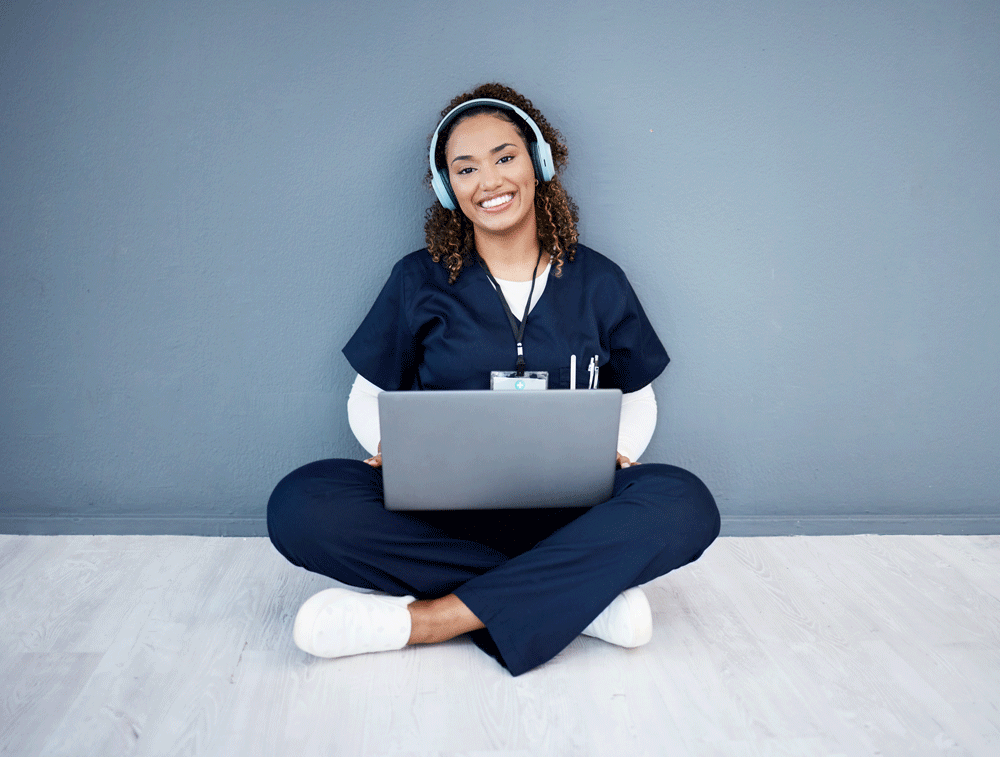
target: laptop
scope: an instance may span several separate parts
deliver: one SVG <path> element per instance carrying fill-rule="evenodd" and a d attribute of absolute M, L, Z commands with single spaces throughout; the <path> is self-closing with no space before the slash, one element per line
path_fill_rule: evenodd
<path fill-rule="evenodd" d="M 614 483 L 617 443 L 622 393 L 616 389 L 587 390 L 499 391 L 419 391 L 385 392 L 378 394 L 385 505 L 390 510 L 496 509 L 593 506 L 610 499 Z"/>

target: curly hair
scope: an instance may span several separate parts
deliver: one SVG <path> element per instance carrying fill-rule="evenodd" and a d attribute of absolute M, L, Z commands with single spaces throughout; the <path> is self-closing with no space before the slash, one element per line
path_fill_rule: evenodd
<path fill-rule="evenodd" d="M 517 106 L 532 118 L 551 147 L 556 174 L 549 182 L 539 182 L 535 192 L 536 222 L 540 248 L 549 252 L 554 275 L 560 277 L 565 260 L 573 261 L 578 239 L 578 209 L 558 178 L 567 162 L 568 150 L 559 131 L 552 127 L 528 99 L 511 88 L 498 83 L 487 83 L 456 97 L 441 112 L 441 118 L 461 103 L 478 98 L 492 98 Z M 447 210 L 436 200 L 425 214 L 425 235 L 427 248 L 433 260 L 443 265 L 449 272 L 449 283 L 454 283 L 463 268 L 475 262 L 474 226 L 460 210 Z M 535 139 L 532 131 L 509 111 L 484 107 L 469 112 L 488 112 L 512 123 L 519 129 L 526 144 Z M 440 166 L 443 162 L 443 154 L 450 130 L 464 118 L 463 113 L 439 135 L 436 159 Z M 429 167 L 425 180 L 430 186 L 431 174 Z"/>

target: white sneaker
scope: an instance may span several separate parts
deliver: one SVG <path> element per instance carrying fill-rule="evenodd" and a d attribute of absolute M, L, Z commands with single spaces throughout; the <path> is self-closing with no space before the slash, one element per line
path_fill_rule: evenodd
<path fill-rule="evenodd" d="M 411 617 L 407 606 L 415 600 L 413 596 L 399 597 L 361 593 L 341 588 L 331 588 L 318 593 L 306 601 L 299 610 L 294 623 L 293 636 L 295 643 L 301 650 L 318 657 L 331 658 L 365 653 L 400 649 L 407 644 L 411 631 Z"/>
<path fill-rule="evenodd" d="M 622 647 L 632 648 L 644 645 L 650 641 L 652 634 L 652 619 L 650 606 L 643 592 L 637 587 L 633 587 L 620 594 L 593 622 L 584 629 L 582 633 Z"/>

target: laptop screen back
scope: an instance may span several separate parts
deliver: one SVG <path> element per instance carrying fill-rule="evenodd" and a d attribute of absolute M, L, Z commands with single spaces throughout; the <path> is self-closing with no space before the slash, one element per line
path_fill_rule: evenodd
<path fill-rule="evenodd" d="M 619 389 L 596 390 L 498 391 L 411 391 L 378 394 L 386 508 L 396 510 L 485 509 L 590 506 L 608 500 L 613 489 L 621 398 Z"/>

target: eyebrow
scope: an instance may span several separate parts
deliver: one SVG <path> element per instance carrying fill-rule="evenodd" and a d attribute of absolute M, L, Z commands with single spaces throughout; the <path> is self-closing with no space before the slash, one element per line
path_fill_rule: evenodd
<path fill-rule="evenodd" d="M 504 143 L 490 150 L 490 154 L 495 154 L 509 147 L 516 147 L 516 145 L 509 143 Z M 460 156 L 456 156 L 451 162 L 452 163 L 462 160 L 472 160 L 474 156 L 468 155 L 464 155 Z"/>

